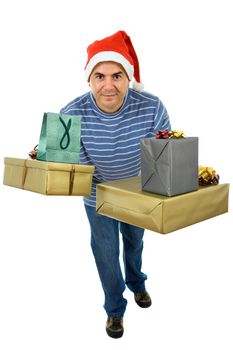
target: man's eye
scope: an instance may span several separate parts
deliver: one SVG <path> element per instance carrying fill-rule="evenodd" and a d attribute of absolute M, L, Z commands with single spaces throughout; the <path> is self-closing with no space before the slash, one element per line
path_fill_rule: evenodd
<path fill-rule="evenodd" d="M 104 76 L 105 75 L 100 74 L 98 75 L 96 75 L 96 79 L 99 80 L 103 80 Z"/>
<path fill-rule="evenodd" d="M 114 80 L 120 80 L 121 76 L 121 74 L 115 74 L 114 76 Z"/>

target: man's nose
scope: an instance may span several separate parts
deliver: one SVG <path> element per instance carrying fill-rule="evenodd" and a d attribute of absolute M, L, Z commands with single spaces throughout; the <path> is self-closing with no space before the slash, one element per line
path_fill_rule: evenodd
<path fill-rule="evenodd" d="M 110 77 L 106 77 L 104 82 L 106 83 L 104 85 L 105 89 L 111 89 L 113 87 L 114 83 L 113 79 Z"/>

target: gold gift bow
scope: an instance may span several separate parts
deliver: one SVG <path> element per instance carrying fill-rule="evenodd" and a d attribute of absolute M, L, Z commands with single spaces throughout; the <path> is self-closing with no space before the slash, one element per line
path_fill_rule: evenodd
<path fill-rule="evenodd" d="M 75 172 L 75 167 L 73 164 L 70 171 L 69 184 L 69 195 L 72 195 L 73 191 L 74 182 Z M 27 159 L 25 159 L 23 165 L 23 169 L 21 185 L 21 189 L 24 189 L 26 179 L 27 175 L 28 168 L 27 165 Z"/>
<path fill-rule="evenodd" d="M 198 181 L 200 186 L 209 185 L 218 185 L 219 183 L 219 176 L 216 172 L 212 167 L 207 167 L 199 166 L 199 174 Z"/>
<path fill-rule="evenodd" d="M 184 138 L 185 136 L 184 132 L 182 131 L 173 130 L 169 132 L 169 137 L 172 138 Z"/>
<path fill-rule="evenodd" d="M 216 170 L 211 167 L 209 167 L 199 166 L 199 177 L 203 177 L 201 178 L 206 179 L 216 176 Z"/>
<path fill-rule="evenodd" d="M 168 131 L 168 129 L 163 129 L 165 130 L 160 130 L 155 133 L 156 138 L 159 139 L 163 139 L 176 138 L 176 139 L 180 138 L 184 138 L 185 136 L 183 131 L 179 131 L 175 130 L 171 131 Z"/>

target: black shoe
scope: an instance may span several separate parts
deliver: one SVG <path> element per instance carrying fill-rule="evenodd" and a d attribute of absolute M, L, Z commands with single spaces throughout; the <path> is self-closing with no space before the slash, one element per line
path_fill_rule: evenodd
<path fill-rule="evenodd" d="M 134 297 L 135 301 L 139 306 L 143 308 L 147 308 L 151 306 L 152 302 L 152 301 L 150 297 L 150 296 L 147 291 L 143 291 L 145 292 L 134 293 Z"/>
<path fill-rule="evenodd" d="M 118 338 L 122 337 L 124 331 L 123 324 L 123 317 L 114 317 L 108 316 L 107 322 L 106 325 L 106 331 L 109 336 L 113 338 Z"/>

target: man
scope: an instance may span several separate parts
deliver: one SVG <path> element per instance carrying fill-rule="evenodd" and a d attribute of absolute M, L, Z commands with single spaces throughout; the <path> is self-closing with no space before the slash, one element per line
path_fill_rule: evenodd
<path fill-rule="evenodd" d="M 140 81 L 139 63 L 130 38 L 124 31 L 120 31 L 111 36 L 95 42 L 87 48 L 88 58 L 85 70 L 91 91 L 77 98 L 62 109 L 61 113 L 76 115 L 82 115 L 81 145 L 80 164 L 95 165 L 91 197 L 84 197 L 84 203 L 91 230 L 91 245 L 105 297 L 104 307 L 108 316 L 106 326 L 107 335 L 116 339 L 123 335 L 123 316 L 126 309 L 127 300 L 122 296 L 126 285 L 134 294 L 134 299 L 139 306 L 145 308 L 151 306 L 151 299 L 145 287 L 146 275 L 141 271 L 144 229 L 140 228 L 100 215 L 96 213 L 96 184 L 107 181 L 139 175 L 140 171 L 140 139 L 146 137 L 154 137 L 156 131 L 163 129 L 170 129 L 170 122 L 165 108 L 158 98 L 148 93 L 142 91 L 143 85 Z M 123 277 L 119 261 L 119 231 L 121 232 L 123 241 L 123 257 L 125 273 L 125 280 Z M 132 88 L 128 87 L 132 80 Z"/>

